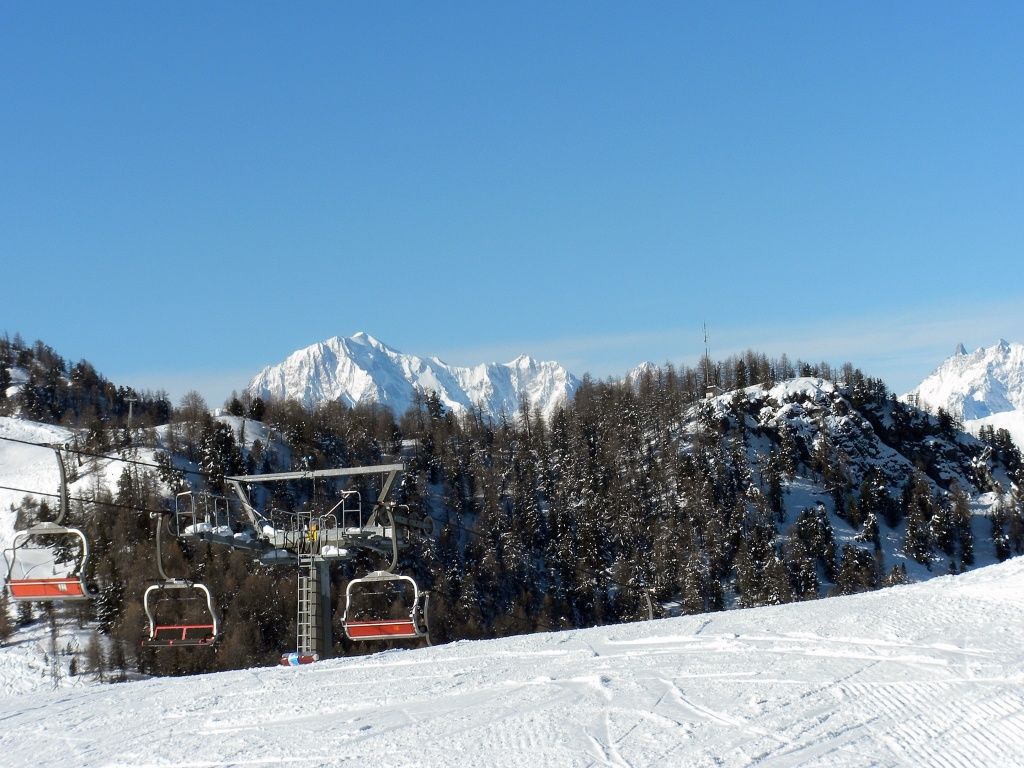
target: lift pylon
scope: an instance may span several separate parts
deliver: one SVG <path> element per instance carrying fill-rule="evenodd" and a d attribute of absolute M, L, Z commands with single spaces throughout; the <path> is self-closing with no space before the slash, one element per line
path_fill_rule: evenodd
<path fill-rule="evenodd" d="M 387 559 L 389 571 L 397 565 L 400 548 L 411 531 L 429 534 L 434 529 L 430 518 L 416 518 L 407 508 L 386 500 L 397 478 L 407 467 L 402 461 L 371 466 L 225 477 L 238 500 L 242 515 L 232 517 L 218 504 L 197 505 L 193 497 L 191 519 L 183 521 L 179 515 L 179 535 L 259 552 L 260 560 L 266 564 L 295 565 L 298 572 L 297 584 L 296 649 L 282 656 L 281 663 L 287 665 L 306 663 L 330 656 L 333 645 L 330 566 L 334 563 L 351 560 L 363 551 Z M 374 474 L 383 475 L 384 479 L 372 509 L 367 513 L 356 490 L 341 490 L 338 502 L 328 510 L 280 513 L 260 511 L 250 499 L 249 491 L 253 485 L 292 481 L 355 477 Z M 196 512 L 200 505 L 206 512 Z"/>

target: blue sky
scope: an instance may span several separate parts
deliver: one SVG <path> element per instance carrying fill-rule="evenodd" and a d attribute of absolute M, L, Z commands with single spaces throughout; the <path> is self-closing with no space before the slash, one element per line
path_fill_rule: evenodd
<path fill-rule="evenodd" d="M 702 349 L 701 324 L 711 326 L 713 355 L 750 348 L 814 360 L 851 361 L 902 391 L 916 384 L 963 340 L 969 348 L 1024 336 L 1024 3 L 571 3 L 305 4 L 167 3 L 0 5 L 0 257 L 4 263 L 0 330 L 44 340 L 70 359 L 87 358 L 113 381 L 181 393 L 196 387 L 215 405 L 262 368 L 315 341 L 365 330 L 400 350 L 464 365 L 525 353 L 563 361 L 576 372 L 616 376 L 641 361 L 694 361 Z"/>

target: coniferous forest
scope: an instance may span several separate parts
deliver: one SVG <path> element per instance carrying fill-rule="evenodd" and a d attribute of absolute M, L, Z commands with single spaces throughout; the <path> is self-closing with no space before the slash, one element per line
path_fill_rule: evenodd
<path fill-rule="evenodd" d="M 883 383 L 854 368 L 770 358 L 754 352 L 692 368 L 665 365 L 624 380 L 584 380 L 574 399 L 546 420 L 527 406 L 493 420 L 478 412 L 457 417 L 429 392 L 402 415 L 376 405 L 303 407 L 300 403 L 231 396 L 218 417 L 196 392 L 172 405 L 165 393 L 138 392 L 109 383 L 86 360 L 71 364 L 40 341 L 29 346 L 18 337 L 0 339 L 0 414 L 66 426 L 76 433 L 68 468 L 74 485 L 70 522 L 86 531 L 92 550 L 89 576 L 101 588 L 98 600 L 65 608 L 26 604 L 0 612 L 0 639 L 18 623 L 46 620 L 58 611 L 94 631 L 81 668 L 116 680 L 131 672 L 171 675 L 272 664 L 295 642 L 296 569 L 263 565 L 247 552 L 169 540 L 164 565 L 210 586 L 223 621 L 223 640 L 213 649 L 141 649 L 145 624 L 140 595 L 156 576 L 153 512 L 173 509 L 173 494 L 189 489 L 224 494 L 224 475 L 380 464 L 401 453 L 409 465 L 393 497 L 434 520 L 434 533 L 402 552 L 402 570 L 415 576 L 431 593 L 432 633 L 437 641 L 491 637 L 645 619 L 649 594 L 657 615 L 674 615 L 813 599 L 879 588 L 907 580 L 907 562 L 942 574 L 972 568 L 980 550 L 1002 559 L 1024 552 L 1024 462 L 1005 431 L 984 430 L 976 440 L 948 412 L 928 413 L 898 401 Z M 264 503 L 279 509 L 301 509 L 323 503 L 331 490 L 297 482 L 270 487 Z M 377 566 L 362 556 L 332 571 L 338 615 L 346 581 Z M 106 455 L 136 460 L 147 449 L 155 461 L 124 465 L 114 487 L 99 481 Z M 23 502 L 16 511 L 18 528 L 53 516 L 53 501 Z M 970 504 L 984 492 L 996 497 L 980 530 Z M 336 641 L 336 654 L 362 653 L 386 646 Z"/>

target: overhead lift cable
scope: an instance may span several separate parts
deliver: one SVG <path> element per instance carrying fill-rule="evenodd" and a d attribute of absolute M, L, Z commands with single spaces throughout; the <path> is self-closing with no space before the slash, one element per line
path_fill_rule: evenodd
<path fill-rule="evenodd" d="M 157 469 L 166 469 L 166 466 L 152 462 L 148 462 L 136 459 L 131 459 L 124 457 L 95 453 L 61 445 L 61 450 L 66 453 L 80 456 L 124 463 L 132 465 Z M 52 450 L 54 446 L 50 444 L 40 443 L 0 435 L 0 440 L 28 446 L 50 449 Z M 173 470 L 205 479 L 211 478 L 209 474 L 198 470 L 175 468 Z"/>
<path fill-rule="evenodd" d="M 67 453 L 94 458 L 120 462 L 158 469 L 167 468 L 155 463 L 89 452 L 78 449 L 65 447 L 61 449 Z M 164 515 L 169 514 L 169 510 L 154 510 L 95 500 L 70 497 L 69 500 L 138 512 Z M 624 589 L 647 591 L 646 587 L 621 583 L 610 576 L 607 572 L 586 570 L 587 575 L 599 577 L 608 583 Z M 487 534 L 465 527 L 450 520 L 443 524 L 474 537 L 483 538 Z M 51 445 L 38 443 L 0 435 L 0 440 L 36 447 L 52 449 Z M 45 493 L 0 485 L 0 489 L 29 494 L 59 498 L 59 494 Z M 211 475 L 197 470 L 182 469 L 181 472 L 208 479 Z"/>
<path fill-rule="evenodd" d="M 68 496 L 67 500 L 78 502 L 85 504 L 91 504 L 115 508 L 140 513 L 144 513 L 160 515 L 168 515 L 173 513 L 169 510 L 164 509 L 159 510 L 136 506 L 79 497 Z M 45 492 L 3 485 L 0 485 L 0 490 L 5 490 L 28 495 L 48 497 L 51 498 L 61 498 L 60 494 L 49 492 Z"/>

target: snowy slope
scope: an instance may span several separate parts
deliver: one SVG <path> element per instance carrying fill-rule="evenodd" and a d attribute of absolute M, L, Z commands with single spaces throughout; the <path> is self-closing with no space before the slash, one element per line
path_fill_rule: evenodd
<path fill-rule="evenodd" d="M 83 657 L 82 653 L 88 646 L 91 627 L 78 628 L 74 621 L 66 620 L 58 621 L 56 661 L 51 654 L 53 647 L 49 628 L 45 620 L 36 620 L 33 624 L 18 629 L 5 647 L 0 645 L 0 698 L 20 696 L 35 692 L 71 688 L 79 688 L 99 683 L 93 675 L 80 674 L 70 675 L 71 660 L 77 656 L 78 664 L 82 663 Z"/>
<path fill-rule="evenodd" d="M 37 499 L 46 500 L 54 509 L 58 499 L 44 495 L 60 493 L 60 481 L 56 456 L 51 449 L 0 440 L 0 486 L 37 492 Z M 122 473 L 128 465 L 116 457 L 116 452 L 111 452 L 112 459 L 84 458 L 83 462 L 69 466 L 69 493 L 72 498 L 92 498 L 100 487 L 114 493 Z M 48 424 L 10 417 L 0 417 L 0 436 L 44 445 L 69 443 L 75 435 L 71 430 Z M 0 550 L 9 546 L 13 538 L 16 516 L 11 506 L 20 503 L 27 494 L 20 491 L 0 488 Z M 267 445 L 269 432 L 263 423 L 231 416 L 218 416 L 217 420 L 229 426 L 241 444 L 249 449 L 257 438 Z M 156 449 L 136 448 L 129 457 L 143 463 L 155 463 Z M 167 428 L 166 424 L 155 430 L 159 446 L 163 449 Z M 183 458 L 176 457 L 175 465 L 185 468 L 191 468 Z M 0 557 L 0 579 L 6 575 L 6 562 Z"/>
<path fill-rule="evenodd" d="M 958 576 L 846 598 L 615 626 L 345 658 L 297 669 L 271 668 L 67 690 L 0 699 L 0 752 L 5 766 L 222 766 L 226 765 L 549 766 L 943 766 L 947 768 L 1024 765 L 1024 558 Z"/>
<path fill-rule="evenodd" d="M 335 400 L 350 405 L 361 403 L 378 403 L 389 406 L 399 416 L 413 403 L 416 392 L 436 391 L 446 407 L 461 414 L 480 404 L 487 415 L 515 414 L 522 396 L 547 415 L 574 393 L 579 383 L 573 375 L 555 362 L 540 362 L 524 355 L 506 364 L 483 364 L 469 368 L 451 366 L 436 358 L 423 359 L 399 352 L 363 332 L 347 338 L 336 337 L 297 351 L 280 364 L 266 368 L 253 379 L 247 390 L 253 395 L 268 398 L 294 398 L 308 405 Z"/>
<path fill-rule="evenodd" d="M 995 430 L 1006 429 L 1009 433 L 1011 438 L 1018 448 L 1024 451 L 1024 408 L 1015 410 L 996 413 L 989 416 L 977 419 L 968 420 L 964 421 L 965 429 L 976 435 L 982 426 L 991 426 Z"/>
<path fill-rule="evenodd" d="M 50 450 L 0 440 L 0 486 L 28 489 L 53 494 L 58 493 L 60 487 L 59 472 L 55 454 Z M 69 430 L 52 425 L 0 416 L 0 436 L 41 444 L 64 443 L 73 436 Z M 8 546 L 12 540 L 15 524 L 15 515 L 11 510 L 12 505 L 19 504 L 26 494 L 20 492 L 0 488 L 0 549 Z M 6 575 L 6 566 L 0 557 L 0 578 Z"/>
<path fill-rule="evenodd" d="M 904 400 L 915 397 L 920 405 L 935 410 L 941 407 L 962 418 L 969 430 L 975 433 L 984 424 L 1007 428 L 1018 445 L 1024 446 L 1024 345 L 1001 340 L 996 345 L 967 353 L 962 345 L 915 389 L 903 396 Z"/>

